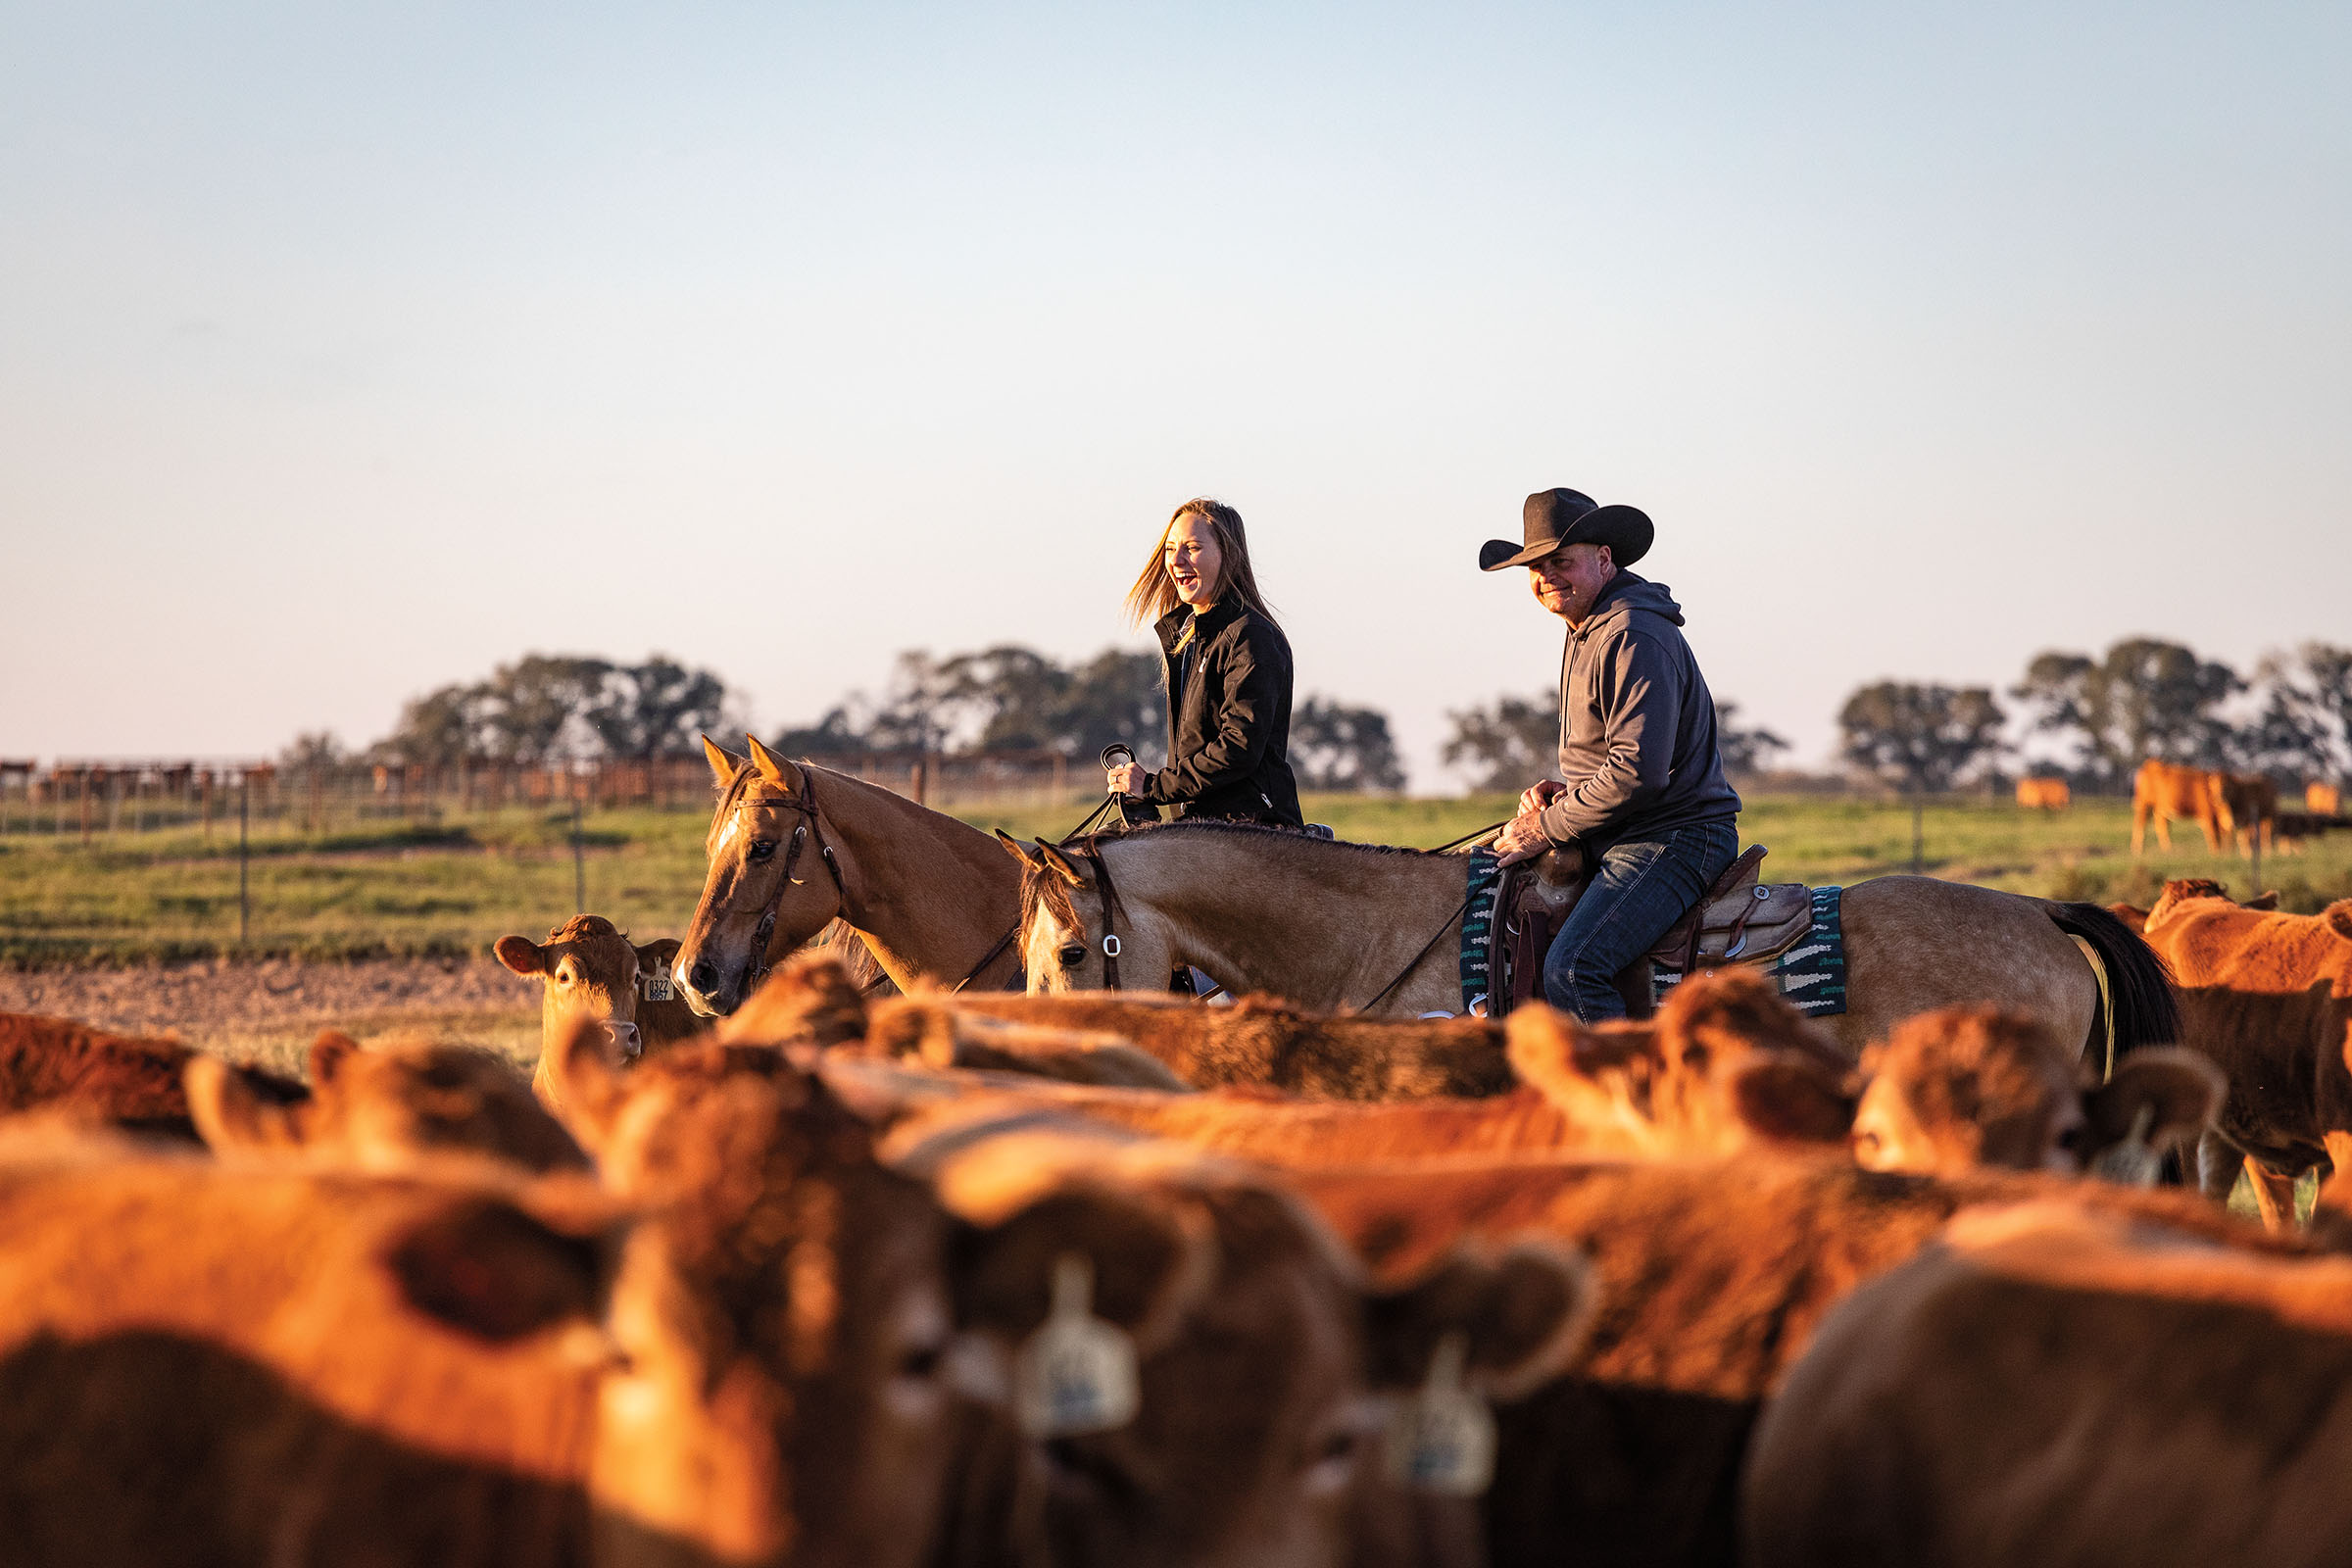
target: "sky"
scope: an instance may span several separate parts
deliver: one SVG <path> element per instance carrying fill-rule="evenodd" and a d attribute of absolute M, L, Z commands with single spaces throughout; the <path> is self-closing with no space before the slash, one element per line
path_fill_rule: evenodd
<path fill-rule="evenodd" d="M 1714 691 L 1825 762 L 1843 695 L 1880 677 L 2008 685 L 2036 651 L 2162 634 L 2237 664 L 2307 638 L 2352 639 L 2352 8 L 2301 4 L 1383 6 L 181 5 L 0 2 L 0 756 L 260 756 L 318 728 L 363 744 L 392 727 L 404 699 L 532 651 L 672 656 L 725 675 L 765 734 L 886 682 L 897 652 L 1024 643 L 1064 659 L 1147 643 L 1119 603 L 1177 502 L 1207 492 L 1243 511 L 1260 581 L 1294 643 L 1298 689 L 1388 710 L 1419 790 L 1443 791 L 1446 710 L 1551 686 L 1561 635 L 1515 573 L 1478 574 L 1479 543 L 1517 535 L 1523 496 L 1558 484 L 1648 510 L 1659 539 L 1639 570 L 1672 587 Z"/>

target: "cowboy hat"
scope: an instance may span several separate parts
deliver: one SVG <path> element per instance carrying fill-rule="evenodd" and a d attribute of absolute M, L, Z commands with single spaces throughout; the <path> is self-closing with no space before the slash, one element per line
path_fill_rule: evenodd
<path fill-rule="evenodd" d="M 1528 564 L 1570 543 L 1587 543 L 1609 546 L 1616 566 L 1629 566 L 1648 551 L 1655 535 L 1652 522 L 1641 509 L 1623 505 L 1600 506 L 1582 493 L 1563 487 L 1529 495 L 1523 510 L 1524 548 L 1515 548 L 1508 540 L 1489 540 L 1480 551 L 1480 566 L 1485 572 Z"/>

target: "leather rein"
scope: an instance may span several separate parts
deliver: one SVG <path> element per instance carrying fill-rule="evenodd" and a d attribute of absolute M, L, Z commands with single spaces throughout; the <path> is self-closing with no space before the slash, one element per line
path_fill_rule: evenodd
<path fill-rule="evenodd" d="M 819 808 L 814 797 L 814 769 L 803 767 L 801 793 L 762 793 L 746 798 L 742 806 L 782 808 L 801 812 L 803 820 L 796 824 L 785 852 L 782 874 L 757 925 L 753 943 L 754 964 L 745 993 L 757 988 L 774 966 L 766 961 L 767 949 L 783 900 L 794 885 L 793 873 L 806 847 L 812 841 L 837 887 L 842 916 L 854 929 L 861 927 L 858 906 L 833 849 L 824 836 Z M 953 989 L 959 993 L 1010 946 L 1017 932 L 1017 926 L 988 950 Z"/>

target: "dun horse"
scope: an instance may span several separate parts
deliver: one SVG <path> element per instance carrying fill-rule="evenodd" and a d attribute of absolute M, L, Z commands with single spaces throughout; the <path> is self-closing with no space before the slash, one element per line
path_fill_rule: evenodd
<path fill-rule="evenodd" d="M 711 1016 L 734 1011 L 772 961 L 810 939 L 838 915 L 860 937 L 888 977 L 904 991 L 919 984 L 1006 988 L 1020 983 L 1020 956 L 1012 934 L 1019 907 L 1019 877 L 989 835 L 871 784 L 808 764 L 789 762 L 749 737 L 750 758 L 741 760 L 704 739 L 719 795 L 708 837 L 709 869 L 705 889 L 673 966 L 675 980 L 694 1010 Z"/>
<path fill-rule="evenodd" d="M 1163 987 L 1174 965 L 1195 965 L 1233 992 L 1274 992 L 1306 1007 L 1412 1014 L 1459 1011 L 1458 936 L 1467 866 L 1462 857 L 1345 843 L 1235 823 L 1180 823 L 1096 840 L 1096 856 L 1006 845 L 1023 860 L 1022 940 L 1032 991 Z M 2068 1041 L 2089 1041 L 2105 990 L 2112 998 L 2115 1050 L 2172 1041 L 2178 1009 L 2158 957 L 2109 911 L 1921 877 L 1889 876 L 1858 884 L 1841 895 L 1849 1010 L 1824 1020 L 1851 1055 L 1905 1017 L 1946 1004 L 1988 1002 L 2027 1011 Z M 1116 978 L 1105 972 L 1105 902 L 1110 909 Z M 2097 954 L 2097 970 L 2076 937 Z"/>

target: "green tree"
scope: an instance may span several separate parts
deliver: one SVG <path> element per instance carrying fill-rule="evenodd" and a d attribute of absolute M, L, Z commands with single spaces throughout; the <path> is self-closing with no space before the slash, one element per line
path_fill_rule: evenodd
<path fill-rule="evenodd" d="M 647 760 L 691 749 L 697 735 L 718 727 L 728 695 L 724 682 L 709 669 L 689 669 L 663 655 L 654 654 L 641 663 L 610 666 L 581 716 L 605 756 Z"/>
<path fill-rule="evenodd" d="M 1736 724 L 1740 704 L 1727 698 L 1716 703 L 1718 742 L 1726 772 L 1736 775 L 1752 775 L 1767 766 L 1772 754 L 1790 751 L 1790 744 L 1776 733 L 1764 727 L 1742 728 Z"/>
<path fill-rule="evenodd" d="M 1442 760 L 1448 765 L 1463 765 L 1476 770 L 1475 789 L 1492 792 L 1518 792 L 1542 777 L 1556 776 L 1559 730 L 1558 697 L 1555 690 L 1525 698 L 1503 695 L 1488 705 L 1447 713 L 1454 729 L 1441 750 Z"/>
<path fill-rule="evenodd" d="M 1998 755 L 2004 714 L 1988 689 L 1885 681 L 1858 689 L 1845 702 L 1838 715 L 1844 759 L 1861 773 L 1914 795 L 1949 791 L 1976 767 Z"/>
<path fill-rule="evenodd" d="M 2113 786 L 2150 757 L 2213 766 L 2228 764 L 2238 742 L 2237 732 L 2218 710 L 2229 698 L 2245 689 L 2245 681 L 2225 663 L 2202 660 L 2184 645 L 2140 636 L 2117 642 L 2098 661 L 2079 653 L 2048 651 L 2035 657 L 2011 695 L 2031 706 L 2033 730 L 2072 737 L 2079 747 L 2075 765 Z"/>
<path fill-rule="evenodd" d="M 1293 710 L 1289 757 L 1298 783 L 1302 789 L 1357 793 L 1392 793 L 1403 790 L 1405 778 L 1385 713 L 1369 708 L 1351 708 L 1330 699 L 1310 697 Z"/>

